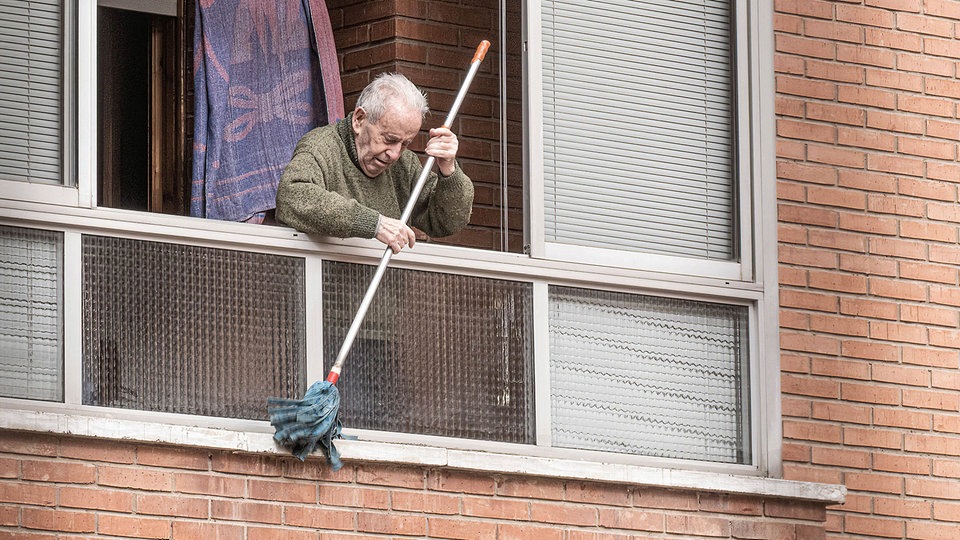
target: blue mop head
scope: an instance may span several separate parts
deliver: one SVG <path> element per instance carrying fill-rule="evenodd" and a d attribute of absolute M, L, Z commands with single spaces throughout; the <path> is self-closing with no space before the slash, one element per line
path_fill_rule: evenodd
<path fill-rule="evenodd" d="M 336 386 L 327 381 L 317 381 L 309 388 L 302 400 L 296 400 L 280 398 L 268 398 L 270 422 L 276 431 L 274 438 L 281 445 L 291 447 L 292 454 L 302 461 L 319 446 L 335 472 L 343 466 L 338 452 L 332 440 L 341 438 L 341 424 L 339 418 L 340 395 Z"/>

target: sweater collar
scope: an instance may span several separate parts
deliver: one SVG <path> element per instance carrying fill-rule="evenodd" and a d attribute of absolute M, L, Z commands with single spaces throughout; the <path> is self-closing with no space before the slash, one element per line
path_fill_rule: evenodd
<path fill-rule="evenodd" d="M 355 137 L 352 127 L 352 120 L 353 112 L 351 111 L 347 116 L 336 124 L 337 131 L 344 144 L 348 155 L 355 166 L 362 171 L 360 166 L 356 148 Z"/>

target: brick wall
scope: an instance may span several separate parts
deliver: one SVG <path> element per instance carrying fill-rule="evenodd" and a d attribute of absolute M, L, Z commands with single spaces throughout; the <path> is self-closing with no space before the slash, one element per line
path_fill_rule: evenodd
<path fill-rule="evenodd" d="M 846 504 L 830 510 L 826 524 L 831 537 L 937 539 L 960 538 L 960 275 L 960 247 L 958 243 L 960 167 L 958 161 L 960 82 L 960 2 L 951 0 L 775 1 L 779 221 L 785 476 L 793 479 L 845 484 L 849 490 Z"/>
<path fill-rule="evenodd" d="M 521 106 L 520 27 L 520 3 L 509 2 L 507 32 L 510 52 L 507 73 L 509 148 L 506 228 L 501 217 L 502 203 L 500 133 L 500 17 L 498 0 L 454 0 L 425 2 L 421 0 L 329 0 L 328 5 L 338 51 L 346 110 L 353 110 L 360 91 L 380 72 L 399 72 L 407 76 L 427 94 L 431 109 L 420 137 L 413 145 L 414 151 L 421 151 L 427 139 L 426 131 L 443 123 L 456 95 L 477 45 L 486 38 L 492 45 L 452 126 L 460 141 L 459 157 L 462 167 L 475 183 L 475 203 L 470 225 L 455 236 L 434 240 L 443 243 L 499 250 L 503 240 L 501 230 L 508 230 L 509 251 L 517 252 L 523 250 L 522 110 Z"/>
<path fill-rule="evenodd" d="M 632 538 L 740 538 L 823 539 L 824 508 L 822 504 L 517 476 L 497 476 L 411 466 L 393 466 L 351 462 L 335 474 L 320 467 L 325 462 L 314 458 L 302 463 L 291 457 L 267 456 L 12 432 L 0 432 L 0 538 L 34 540 L 75 537 L 55 533 L 102 537 L 241 540 L 301 540 L 368 539 L 407 536 L 456 539 L 609 540 Z"/>

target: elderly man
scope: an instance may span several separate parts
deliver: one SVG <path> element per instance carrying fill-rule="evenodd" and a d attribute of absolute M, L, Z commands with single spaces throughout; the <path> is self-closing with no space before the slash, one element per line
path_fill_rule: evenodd
<path fill-rule="evenodd" d="M 414 245 L 416 237 L 412 229 L 398 220 L 422 168 L 420 160 L 408 147 L 418 133 L 428 108 L 425 96 L 404 76 L 397 74 L 381 74 L 362 91 L 354 111 L 337 123 L 312 130 L 298 142 L 292 158 L 281 177 L 277 194 L 277 219 L 301 231 L 339 237 L 376 238 L 397 253 L 405 247 Z M 431 173 L 411 217 L 411 224 L 431 236 L 446 236 L 456 233 L 467 224 L 472 209 L 473 185 L 457 164 L 458 139 L 448 128 L 432 128 L 425 152 L 436 159 L 440 174 Z"/>

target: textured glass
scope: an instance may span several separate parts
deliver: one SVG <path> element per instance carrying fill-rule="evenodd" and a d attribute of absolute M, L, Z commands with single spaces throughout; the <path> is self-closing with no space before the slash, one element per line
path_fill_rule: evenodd
<path fill-rule="evenodd" d="M 651 456 L 731 463 L 750 463 L 747 385 L 748 311 L 745 307 L 599 291 L 557 287 L 550 291 L 550 321 L 552 436 L 554 446 Z"/>
<path fill-rule="evenodd" d="M 62 233 L 14 227 L 0 226 L 0 396 L 55 401 L 62 400 L 63 377 L 62 370 L 63 347 L 62 342 L 62 282 L 63 278 L 62 249 Z"/>
<path fill-rule="evenodd" d="M 341 409 L 344 427 L 523 443 L 534 443 L 533 374 L 531 340 L 531 284 L 391 268 L 386 273 L 345 364 L 338 386 L 342 396 Z M 333 363 L 375 267 L 327 261 L 324 265 L 324 347 L 327 368 Z"/>
<path fill-rule="evenodd" d="M 83 403 L 92 405 L 234 418 L 267 419 L 266 397 L 301 395 L 305 386 L 304 261 L 299 258 L 98 236 L 83 236 L 83 266 L 84 297 Z"/>

